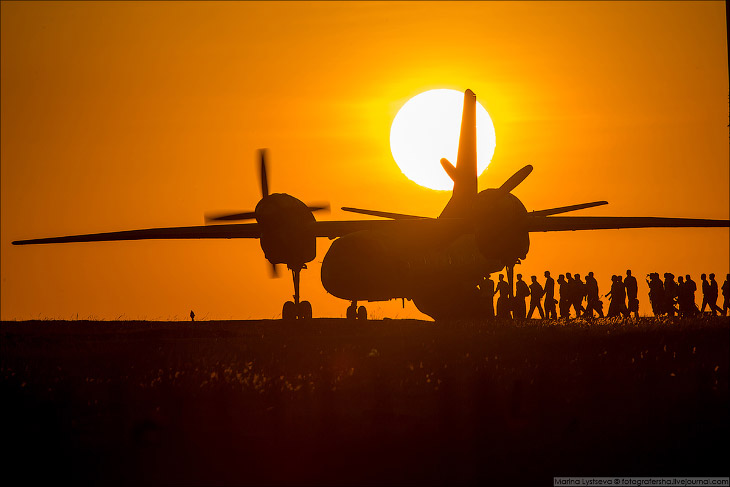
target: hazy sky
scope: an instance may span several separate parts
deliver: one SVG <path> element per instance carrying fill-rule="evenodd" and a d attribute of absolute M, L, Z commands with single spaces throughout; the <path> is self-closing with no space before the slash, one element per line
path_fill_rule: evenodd
<path fill-rule="evenodd" d="M 497 146 L 492 163 L 479 180 L 480 189 L 499 185 L 526 163 L 536 169 L 514 192 L 530 210 L 605 199 L 611 204 L 575 215 L 730 218 L 727 41 L 724 2 L 345 2 L 1 2 L 1 318 L 183 319 L 192 308 L 200 319 L 274 318 L 292 293 L 291 278 L 271 279 L 257 240 L 138 241 L 13 247 L 11 240 L 153 227 L 203 224 L 204 211 L 253 208 L 260 197 L 255 160 L 257 148 L 270 148 L 270 191 L 289 193 L 304 201 L 330 201 L 334 211 L 318 219 L 356 219 L 337 208 L 349 206 L 437 216 L 450 194 L 419 187 L 401 174 L 388 149 L 390 125 L 399 108 L 412 96 L 432 88 L 472 89 L 495 123 Z M 609 291 L 610 275 L 631 268 L 641 281 L 647 272 L 716 273 L 721 283 L 730 268 L 728 229 L 656 229 L 533 234 L 530 255 L 515 272 L 542 275 L 542 271 L 596 273 L 602 293 Z M 315 316 L 343 316 L 348 303 L 326 294 L 320 283 L 320 264 L 330 242 L 318 241 L 318 256 L 302 274 L 302 295 L 313 303 Z M 373 317 L 423 317 L 411 303 L 368 304 Z M 645 284 L 641 284 L 642 313 L 649 311 Z"/>

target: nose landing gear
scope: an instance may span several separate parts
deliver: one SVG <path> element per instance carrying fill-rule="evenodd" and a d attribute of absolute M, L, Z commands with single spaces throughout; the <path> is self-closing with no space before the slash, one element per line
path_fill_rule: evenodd
<path fill-rule="evenodd" d="M 300 296 L 299 293 L 300 273 L 302 269 L 306 269 L 306 265 L 291 268 L 294 287 L 294 301 L 288 301 L 284 303 L 282 310 L 282 320 L 311 319 L 312 317 L 312 307 L 310 302 L 306 301 L 299 301 Z"/>
<path fill-rule="evenodd" d="M 347 309 L 346 314 L 346 318 L 349 320 L 360 319 L 358 320 L 367 321 L 367 311 L 364 305 L 357 308 L 357 301 L 353 301 L 351 305 Z"/>

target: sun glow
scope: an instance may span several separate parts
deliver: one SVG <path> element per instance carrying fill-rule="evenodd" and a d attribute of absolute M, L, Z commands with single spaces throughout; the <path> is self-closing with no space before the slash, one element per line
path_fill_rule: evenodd
<path fill-rule="evenodd" d="M 440 164 L 440 159 L 445 157 L 456 166 L 464 93 L 456 90 L 446 89 L 438 89 L 424 92 L 411 98 L 398 112 L 392 124 L 390 136 L 390 143 L 392 155 L 404 175 L 419 185 L 438 190 L 452 190 L 453 183 Z M 477 125 L 477 170 L 480 175 L 489 164 L 493 156 L 496 144 L 494 125 L 485 108 L 477 101 L 476 119 Z"/>

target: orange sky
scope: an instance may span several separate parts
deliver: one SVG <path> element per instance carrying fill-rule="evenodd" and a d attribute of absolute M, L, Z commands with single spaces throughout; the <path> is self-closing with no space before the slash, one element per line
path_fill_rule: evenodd
<path fill-rule="evenodd" d="M 718 2 L 345 2 L 78 2 L 1 2 L 1 318 L 183 319 L 192 308 L 200 319 L 275 318 L 292 292 L 290 278 L 271 279 L 257 240 L 140 241 L 15 247 L 9 243 L 17 239 L 153 227 L 202 224 L 205 210 L 252 209 L 260 197 L 254 158 L 259 147 L 270 148 L 270 190 L 292 194 L 305 202 L 329 200 L 335 210 L 319 219 L 351 219 L 340 205 L 436 216 L 450 195 L 419 187 L 401 175 L 388 149 L 390 124 L 400 106 L 412 96 L 432 88 L 472 89 L 494 120 L 497 146 L 492 164 L 479 180 L 480 189 L 499 185 L 523 165 L 531 163 L 536 170 L 514 192 L 530 210 L 604 199 L 611 204 L 575 215 L 730 218 L 728 131 L 728 79 L 725 4 Z M 698 275 L 715 271 L 721 283 L 730 268 L 728 229 L 658 229 L 533 234 L 530 255 L 515 271 L 530 274 L 595 271 L 604 294 L 612 275 L 631 267 L 640 278 L 651 271 Z M 327 295 L 320 284 L 320 264 L 330 242 L 319 240 L 317 258 L 302 275 L 302 294 L 313 303 L 315 316 L 343 316 L 348 303 Z M 367 305 L 373 317 L 424 317 L 409 302 L 403 310 L 399 302 Z M 649 312 L 645 286 L 640 288 L 643 312 Z"/>

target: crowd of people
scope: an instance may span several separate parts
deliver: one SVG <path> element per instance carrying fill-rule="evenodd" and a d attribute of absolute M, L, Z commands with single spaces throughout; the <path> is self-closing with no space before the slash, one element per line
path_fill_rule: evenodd
<path fill-rule="evenodd" d="M 536 309 L 541 319 L 553 319 L 562 318 L 571 318 L 571 308 L 575 317 L 639 317 L 638 283 L 630 270 L 626 270 L 626 276 L 612 275 L 610 291 L 602 296 L 609 299 L 608 308 L 604 315 L 604 305 L 594 273 L 590 271 L 582 281 L 580 274 L 562 273 L 557 278 L 558 294 L 556 300 L 555 287 L 556 282 L 549 271 L 544 272 L 545 281 L 543 286 L 533 275 L 529 286 L 523 279 L 522 273 L 516 275 L 514 297 L 510 286 L 503 274 L 499 274 L 497 285 L 488 275 L 479 286 L 483 298 L 485 316 L 507 319 L 531 319 Z M 689 275 L 678 277 L 676 282 L 673 273 L 665 273 L 663 282 L 658 273 L 647 274 L 646 282 L 649 288 L 649 300 L 654 316 L 667 315 L 691 316 L 704 313 L 707 308 L 713 315 L 727 315 L 730 310 L 730 273 L 721 288 L 723 299 L 722 308 L 717 305 L 719 290 L 714 274 L 701 274 L 701 290 L 703 297 L 701 309 L 695 303 L 696 284 Z M 497 294 L 496 313 L 494 303 Z M 526 299 L 530 298 L 528 310 Z"/>

